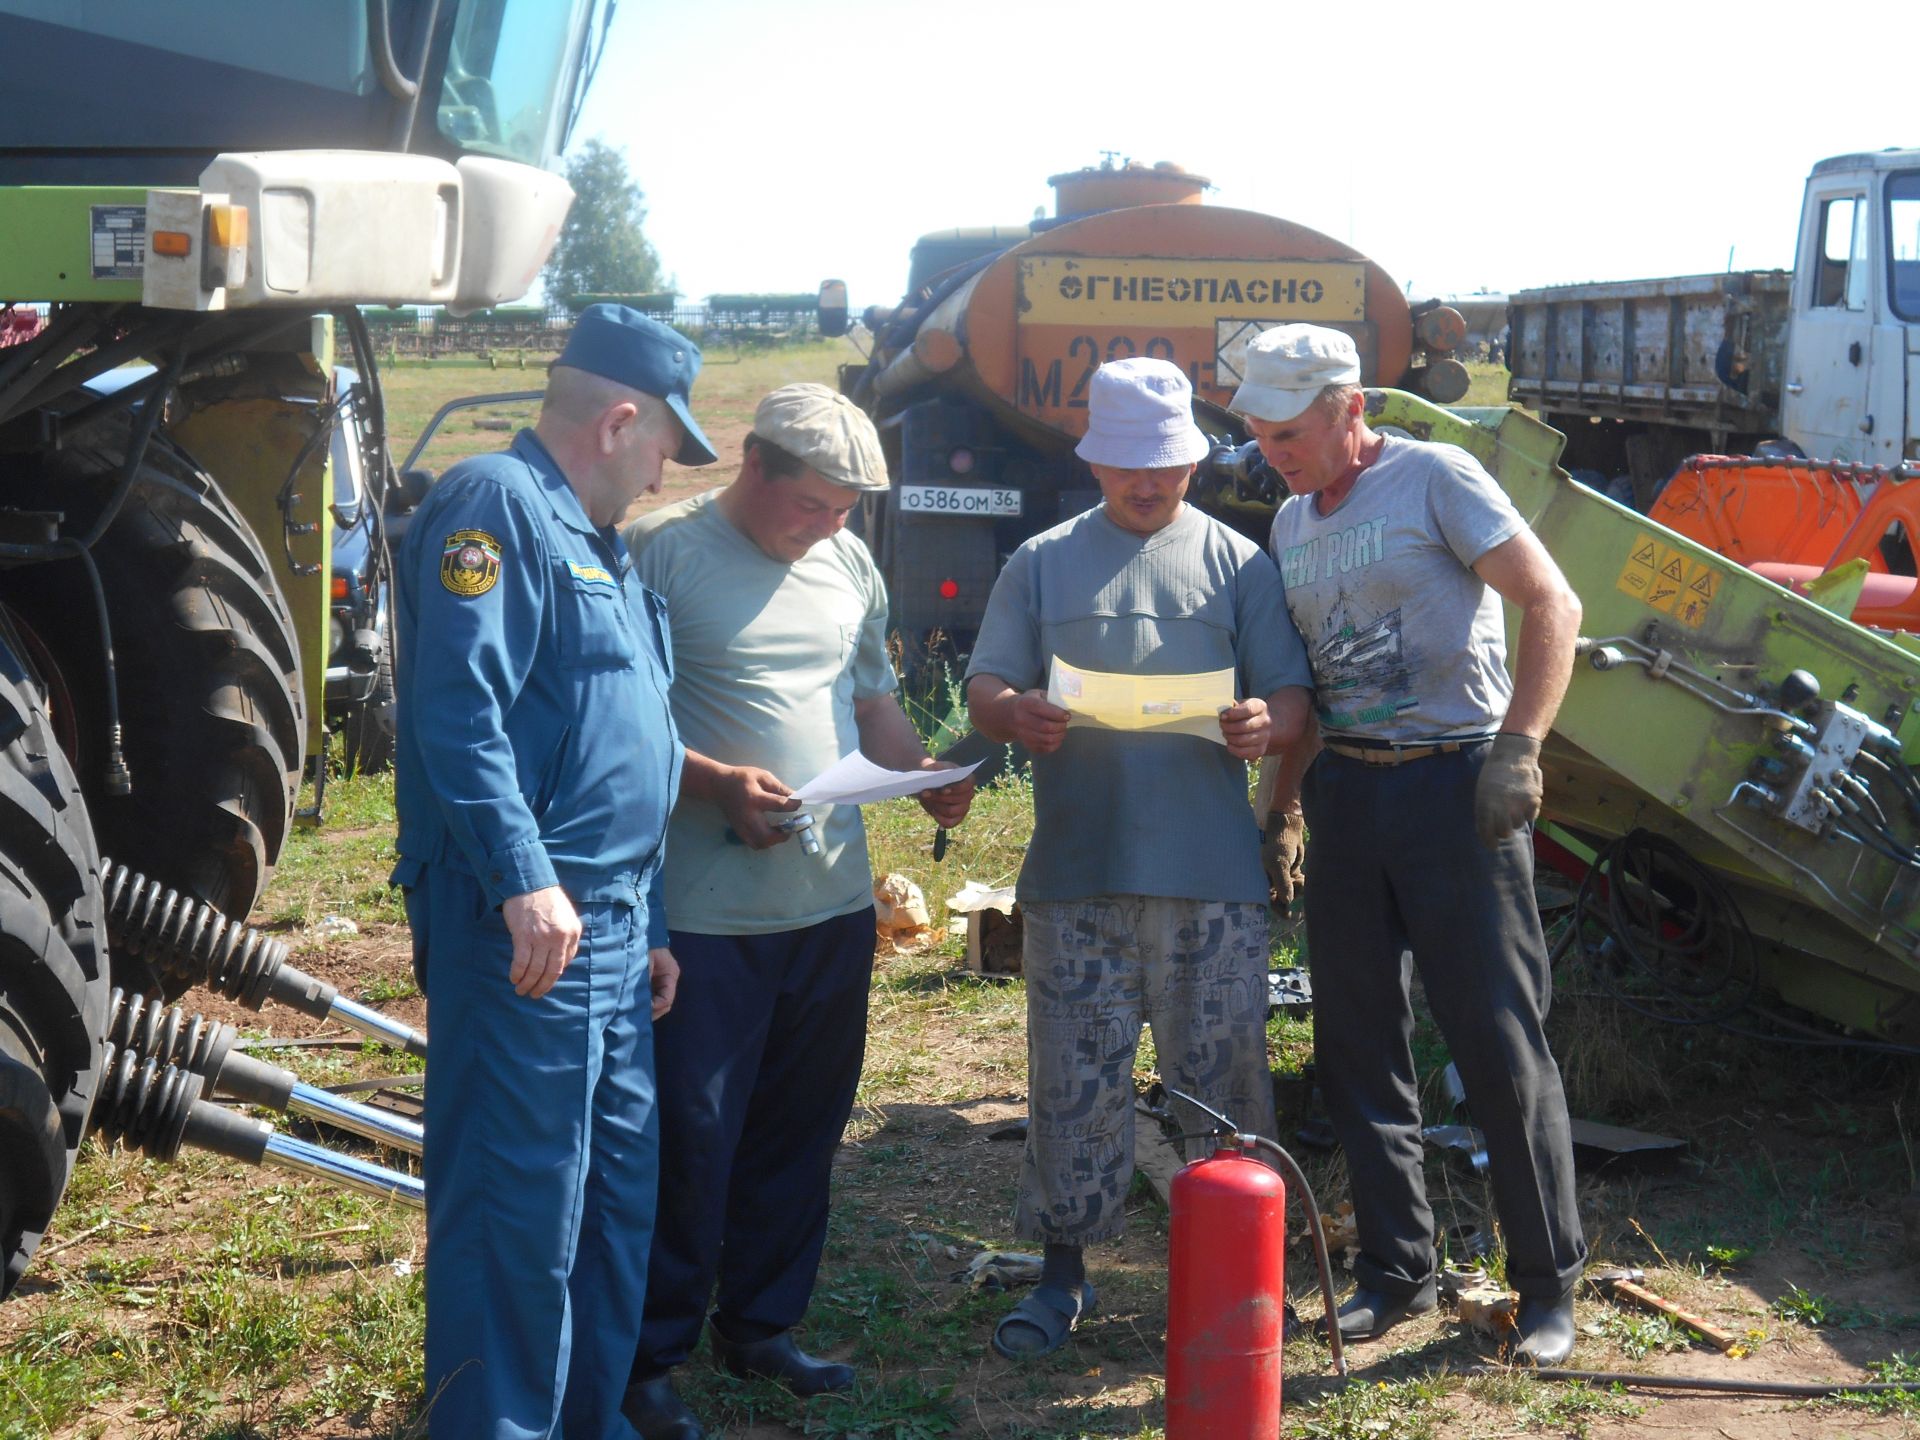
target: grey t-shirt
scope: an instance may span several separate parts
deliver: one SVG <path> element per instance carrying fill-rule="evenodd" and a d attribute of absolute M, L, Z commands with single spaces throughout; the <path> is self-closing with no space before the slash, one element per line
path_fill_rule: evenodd
<path fill-rule="evenodd" d="M 1115 525 L 1100 506 L 1027 541 L 1012 556 L 994 586 L 966 676 L 994 675 L 1019 691 L 1044 686 L 1053 655 L 1085 670 L 1143 675 L 1236 670 L 1239 696 L 1265 697 L 1284 687 L 1309 685 L 1310 674 L 1299 638 L 1288 618 L 1277 572 L 1255 544 L 1189 506 L 1183 506 L 1172 523 L 1152 536 L 1141 537 Z M 1146 735 L 1073 727 L 1057 753 L 1034 758 L 1035 826 L 1016 891 L 1022 901 L 1063 901 L 1116 893 L 1264 903 L 1269 890 L 1259 859 L 1259 833 L 1248 802 L 1246 765 L 1217 742 L 1186 735 Z"/>
<path fill-rule="evenodd" d="M 887 602 L 884 584 L 863 542 L 842 531 L 789 565 L 768 556 L 724 516 L 713 491 L 644 515 L 624 532 L 640 578 L 664 597 L 676 667 L 668 701 L 686 746 L 722 763 L 758 766 L 796 788 L 859 746 L 854 704 L 898 688 L 885 645 Z M 794 840 L 758 852 L 726 840 L 728 825 L 719 806 L 683 795 L 670 818 L 664 867 L 667 920 L 672 929 L 707 934 L 761 934 L 801 928 L 872 904 L 871 876 L 859 806 L 813 807 L 823 853 L 809 857 Z"/>
<path fill-rule="evenodd" d="M 1485 733 L 1497 728 L 1511 699 L 1500 598 L 1469 568 L 1486 553 L 1522 531 L 1525 523 L 1504 491 L 1470 454 L 1456 446 L 1385 436 L 1383 451 L 1333 513 L 1321 516 L 1311 495 L 1288 498 L 1276 514 L 1269 545 L 1285 585 L 1286 604 L 1311 656 L 1319 720 L 1323 733 L 1402 741 Z"/>

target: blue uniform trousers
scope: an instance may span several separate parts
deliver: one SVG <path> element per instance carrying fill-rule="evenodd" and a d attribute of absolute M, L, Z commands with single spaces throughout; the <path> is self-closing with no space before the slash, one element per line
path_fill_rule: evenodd
<path fill-rule="evenodd" d="M 832 1162 L 852 1107 L 864 1054 L 868 992 L 875 941 L 875 912 L 870 907 L 794 931 L 736 937 L 671 931 L 671 947 L 683 970 L 674 1006 L 657 1029 L 662 1161 L 660 1200 L 640 1344 L 630 1355 L 634 1382 L 653 1377 L 685 1360 L 696 1343 L 717 1278 L 717 1318 L 731 1339 L 751 1342 L 797 1325 L 807 1309 L 825 1239 Z"/>
<path fill-rule="evenodd" d="M 553 989 L 538 1001 L 515 995 L 508 978 L 512 944 L 503 919 L 474 878 L 462 870 L 430 865 L 406 898 L 418 973 L 428 999 L 433 1051 L 426 1088 L 427 1316 L 425 1389 L 434 1440 L 632 1439 L 634 1432 L 618 1411 L 639 1329 L 659 1169 L 645 907 L 611 902 L 579 904 L 583 933 L 577 955 Z"/>

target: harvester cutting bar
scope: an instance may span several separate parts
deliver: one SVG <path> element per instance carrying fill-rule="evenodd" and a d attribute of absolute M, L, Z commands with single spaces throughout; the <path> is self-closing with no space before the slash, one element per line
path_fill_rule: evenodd
<path fill-rule="evenodd" d="M 247 1008 L 258 1010 L 270 1000 L 316 1018 L 333 1021 L 424 1060 L 427 1055 L 427 1036 L 370 1008 L 340 996 L 336 988 L 288 964 L 286 944 L 227 917 L 209 904 L 186 896 L 103 858 L 101 868 L 109 937 L 113 944 L 144 960 L 167 979 L 187 985 L 203 985 Z"/>
<path fill-rule="evenodd" d="M 274 1131 L 269 1124 L 202 1099 L 205 1081 L 190 1071 L 108 1045 L 106 1052 L 106 1075 L 91 1117 L 92 1132 L 106 1144 L 120 1143 L 158 1160 L 173 1161 L 183 1146 L 207 1149 L 251 1165 L 269 1165 L 322 1178 L 343 1186 L 424 1209 L 424 1184 L 420 1179 Z"/>
<path fill-rule="evenodd" d="M 107 1040 L 117 1048 L 140 1058 L 178 1067 L 201 1077 L 211 1092 L 266 1108 L 302 1114 L 379 1143 L 417 1154 L 423 1152 L 424 1130 L 416 1121 L 347 1099 L 298 1080 L 291 1071 L 234 1050 L 238 1034 L 233 1026 L 183 1012 L 178 1006 L 164 1008 L 154 999 L 127 996 L 116 988 L 111 997 Z"/>

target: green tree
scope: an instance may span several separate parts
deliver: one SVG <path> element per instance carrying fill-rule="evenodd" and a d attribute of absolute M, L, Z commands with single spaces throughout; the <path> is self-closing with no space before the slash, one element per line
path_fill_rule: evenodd
<path fill-rule="evenodd" d="M 558 301 L 579 293 L 634 294 L 657 291 L 661 283 L 660 261 L 641 229 L 646 216 L 643 192 L 629 174 L 624 151 L 595 137 L 567 162 L 567 176 L 576 196 L 542 276 L 547 296 Z"/>

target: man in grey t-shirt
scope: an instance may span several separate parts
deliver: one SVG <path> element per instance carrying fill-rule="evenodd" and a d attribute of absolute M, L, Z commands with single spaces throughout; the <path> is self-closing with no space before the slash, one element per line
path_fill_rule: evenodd
<path fill-rule="evenodd" d="M 929 756 L 901 706 L 885 643 L 888 596 L 867 547 L 843 528 L 861 493 L 889 486 L 878 434 L 864 413 L 826 386 L 794 383 L 762 399 L 731 485 L 639 518 L 626 532 L 637 575 L 665 598 L 672 645 L 671 711 L 687 748 L 684 783 L 669 826 L 663 890 L 667 924 L 682 978 L 672 1019 L 655 1030 L 661 1145 L 659 1212 L 647 1274 L 644 1314 L 623 1411 L 644 1440 L 701 1440 L 704 1430 L 671 1378 L 708 1326 L 715 1358 L 736 1374 L 770 1378 L 803 1397 L 849 1388 L 857 1377 L 850 1366 L 806 1355 L 792 1335 L 809 1303 L 827 1229 L 831 1167 L 857 1091 L 876 931 L 866 837 L 858 806 L 816 810 L 811 848 L 772 825 L 798 807 L 790 792 L 854 749 L 888 769 L 952 769 Z M 922 792 L 921 803 L 942 827 L 957 824 L 969 810 L 972 783 Z"/>
<path fill-rule="evenodd" d="M 1076 452 L 1091 465 L 1105 504 L 1027 541 L 1009 561 L 993 590 L 966 676 L 973 724 L 992 739 L 1018 739 L 1033 755 L 1035 826 L 1017 888 L 1025 919 L 1030 1124 L 1016 1217 L 1018 1234 L 1046 1242 L 1042 1283 L 995 1328 L 994 1348 L 1014 1358 L 1057 1350 L 1092 1303 L 1081 1247 L 1122 1233 L 1133 1155 L 1133 1057 L 1143 1019 L 1151 1022 L 1165 1081 L 1227 1113 L 1244 1129 L 1271 1135 L 1275 1123 L 1266 1050 L 1267 892 L 1247 790 L 1247 762 L 1300 737 L 1306 722 L 1309 668 L 1284 606 L 1278 574 L 1258 546 L 1182 502 L 1190 478 L 1208 443 L 1192 422 L 1190 384 L 1178 368 L 1160 359 L 1131 359 L 1103 365 L 1090 383 L 1088 431 Z M 1084 670 L 1144 676 L 1233 671 L 1240 701 L 1219 713 L 1217 738 L 1090 728 L 1047 700 L 1048 669 L 1055 658 Z"/>
<path fill-rule="evenodd" d="M 1521 1296 L 1515 1344 L 1519 1359 L 1557 1365 L 1573 1348 L 1572 1290 L 1584 1263 L 1565 1098 L 1542 1028 L 1550 992 L 1547 955 L 1533 898 L 1530 826 L 1541 804 L 1539 749 L 1568 683 L 1581 607 L 1559 570 L 1493 479 L 1462 449 L 1376 434 L 1367 424 L 1354 343 L 1334 329 L 1291 324 L 1255 338 L 1234 406 L 1291 492 L 1275 517 L 1271 547 L 1313 664 L 1320 748 L 1297 746 L 1282 763 L 1269 833 L 1299 834 L 1284 816 L 1305 803 L 1308 954 L 1314 983 L 1317 1073 L 1349 1165 L 1359 1238 L 1358 1289 L 1338 1314 L 1342 1336 L 1366 1340 L 1435 1304 L 1433 1217 L 1424 1192 L 1417 1078 L 1409 1045 L 1408 956 L 1412 955 L 1488 1146 L 1495 1201 L 1507 1244 L 1506 1280 Z M 1514 679 L 1506 673 L 1502 598 L 1522 613 Z"/>

